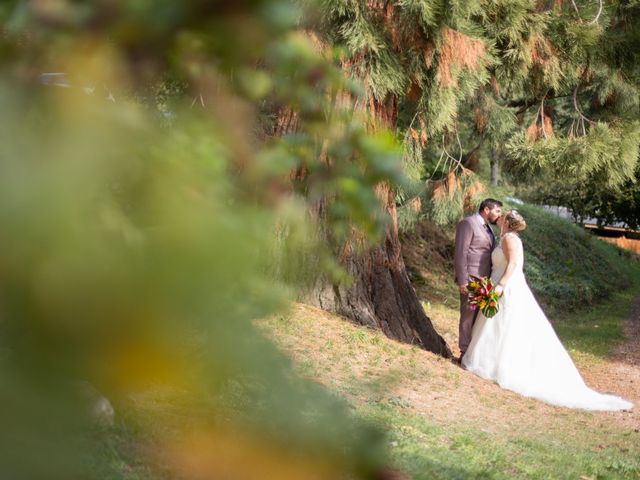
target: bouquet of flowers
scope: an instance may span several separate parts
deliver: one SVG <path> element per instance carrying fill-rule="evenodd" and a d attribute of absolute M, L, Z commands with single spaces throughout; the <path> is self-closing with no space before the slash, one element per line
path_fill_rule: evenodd
<path fill-rule="evenodd" d="M 498 311 L 498 303 L 499 295 L 495 292 L 493 282 L 487 277 L 482 277 L 470 276 L 470 280 L 467 284 L 468 298 L 470 308 L 475 309 L 479 308 L 485 317 L 490 318 L 496 315 Z"/>

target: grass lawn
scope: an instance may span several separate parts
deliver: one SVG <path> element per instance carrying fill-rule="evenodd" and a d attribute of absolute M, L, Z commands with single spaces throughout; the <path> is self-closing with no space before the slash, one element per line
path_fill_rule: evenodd
<path fill-rule="evenodd" d="M 554 407 L 501 389 L 428 352 L 391 341 L 372 330 L 351 324 L 308 306 L 297 305 L 292 315 L 271 320 L 264 325 L 283 348 L 292 355 L 301 374 L 318 379 L 330 389 L 347 399 L 353 406 L 357 415 L 378 425 L 387 432 L 390 457 L 395 465 L 415 479 L 449 478 L 567 478 L 640 478 L 640 415 L 636 412 L 586 412 Z M 638 291 L 621 293 L 586 312 L 568 313 L 554 320 L 559 333 L 588 382 L 595 387 L 619 392 L 639 404 L 638 390 L 626 387 L 625 380 L 615 376 L 616 363 L 610 360 L 611 353 L 623 342 L 622 326 L 629 313 L 632 297 Z M 441 306 L 429 306 L 428 312 L 437 328 L 450 337 L 454 337 L 458 311 Z"/>

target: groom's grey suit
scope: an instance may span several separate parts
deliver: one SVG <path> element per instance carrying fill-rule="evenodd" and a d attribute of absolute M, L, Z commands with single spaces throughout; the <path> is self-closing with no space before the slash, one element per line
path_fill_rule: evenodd
<path fill-rule="evenodd" d="M 454 259 L 455 267 L 455 281 L 458 286 L 466 283 L 470 275 L 482 277 L 490 275 L 492 267 L 491 260 L 491 255 L 495 242 L 495 238 L 491 229 L 481 216 L 477 213 L 463 219 L 456 225 L 455 255 Z M 478 312 L 470 309 L 468 303 L 466 295 L 460 294 L 460 303 L 459 346 L 463 355 L 470 343 L 473 325 Z"/>

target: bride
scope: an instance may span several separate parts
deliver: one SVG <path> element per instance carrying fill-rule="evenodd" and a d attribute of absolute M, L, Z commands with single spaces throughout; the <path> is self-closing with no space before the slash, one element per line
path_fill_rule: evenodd
<path fill-rule="evenodd" d="M 501 294 L 498 313 L 493 318 L 487 318 L 480 312 L 473 328 L 471 343 L 462 360 L 463 367 L 483 378 L 494 380 L 503 388 L 559 406 L 589 410 L 625 410 L 633 408 L 633 404 L 617 396 L 599 393 L 587 387 L 575 366 L 534 297 L 526 282 L 523 272 L 523 247 L 517 232 L 527 227 L 523 217 L 514 209 L 501 216 L 497 223 L 501 231 L 501 243 L 492 252 L 492 280 L 496 286 L 496 292 Z"/>

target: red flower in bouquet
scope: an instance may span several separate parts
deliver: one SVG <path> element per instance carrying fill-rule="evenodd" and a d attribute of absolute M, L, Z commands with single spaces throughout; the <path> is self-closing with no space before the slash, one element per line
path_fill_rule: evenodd
<path fill-rule="evenodd" d="M 467 284 L 468 298 L 469 304 L 472 309 L 480 309 L 484 316 L 488 318 L 495 316 L 498 311 L 498 306 L 499 294 L 495 292 L 494 286 L 490 278 L 486 277 L 482 277 L 470 276 L 470 280 Z"/>

